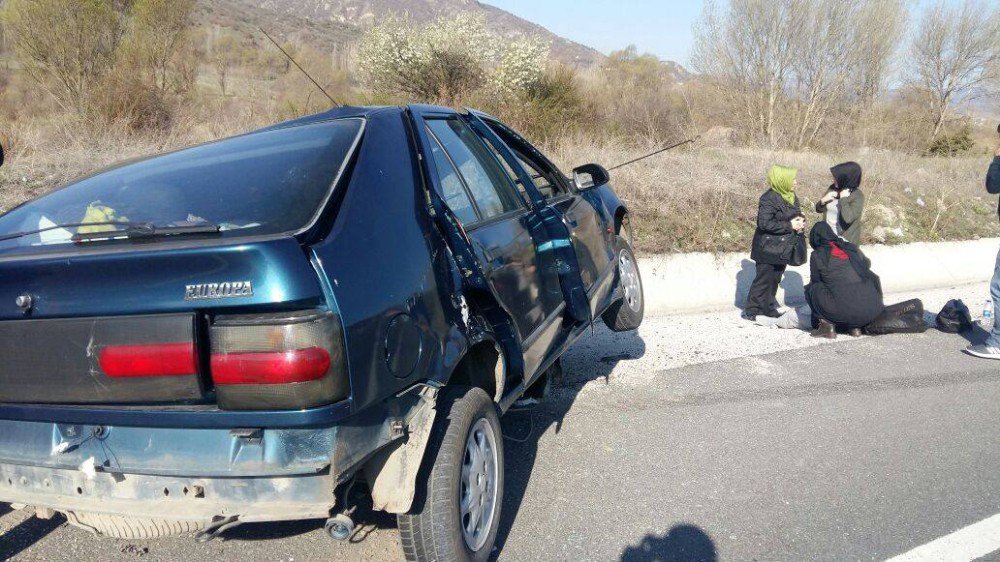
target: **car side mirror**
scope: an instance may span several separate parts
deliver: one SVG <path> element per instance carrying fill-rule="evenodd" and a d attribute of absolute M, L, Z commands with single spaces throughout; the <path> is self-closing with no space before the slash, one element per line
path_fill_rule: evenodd
<path fill-rule="evenodd" d="M 610 182 L 610 174 L 603 166 L 596 164 L 587 164 L 573 169 L 573 179 L 575 187 L 579 191 L 585 191 L 595 187 L 604 185 Z"/>

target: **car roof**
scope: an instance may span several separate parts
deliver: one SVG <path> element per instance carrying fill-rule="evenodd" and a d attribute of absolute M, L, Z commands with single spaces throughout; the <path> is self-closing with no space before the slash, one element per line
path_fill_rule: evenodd
<path fill-rule="evenodd" d="M 339 106 L 323 112 L 287 121 L 266 127 L 253 132 L 260 132 L 310 124 L 334 119 L 355 118 L 365 118 L 388 113 L 403 113 L 409 106 Z M 451 113 L 457 113 L 453 108 L 431 105 L 415 104 L 411 106 L 426 111 L 431 111 Z"/>

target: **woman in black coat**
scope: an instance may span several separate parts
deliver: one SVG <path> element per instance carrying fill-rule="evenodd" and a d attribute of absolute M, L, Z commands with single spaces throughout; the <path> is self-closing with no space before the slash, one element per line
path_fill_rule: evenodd
<path fill-rule="evenodd" d="M 814 336 L 836 338 L 836 331 L 849 331 L 854 335 L 860 335 L 860 329 L 874 321 L 884 310 L 883 295 L 879 277 L 870 270 L 870 262 L 857 246 L 837 236 L 827 222 L 815 224 L 810 234 L 810 243 L 813 249 L 810 261 L 811 278 L 806 290 L 806 296 L 813 313 Z"/>
<path fill-rule="evenodd" d="M 759 202 L 757 225 L 752 244 L 751 258 L 756 264 L 756 275 L 750 289 L 744 313 L 746 319 L 755 320 L 758 315 L 779 317 L 778 304 L 775 297 L 785 269 L 791 263 L 797 239 L 795 233 L 804 231 L 805 219 L 795 192 L 797 170 L 782 166 L 773 166 L 768 173 L 769 190 L 762 195 Z"/>

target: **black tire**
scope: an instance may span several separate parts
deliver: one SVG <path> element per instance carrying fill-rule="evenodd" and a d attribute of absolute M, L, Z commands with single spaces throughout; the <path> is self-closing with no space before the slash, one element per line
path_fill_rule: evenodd
<path fill-rule="evenodd" d="M 642 323 L 644 316 L 644 295 L 641 277 L 635 256 L 629 244 L 622 236 L 617 236 L 616 241 L 616 284 L 621 287 L 622 297 L 607 308 L 602 315 L 602 319 L 609 328 L 616 332 L 623 332 L 637 329 Z M 631 284 L 630 293 L 627 298 L 623 282 Z M 631 280 L 625 278 L 634 276 Z"/>
<path fill-rule="evenodd" d="M 439 398 L 437 419 L 429 442 L 426 456 L 418 484 L 416 501 L 412 512 L 398 517 L 400 535 L 404 554 L 407 560 L 419 562 L 476 562 L 488 560 L 496 540 L 503 496 L 503 439 L 496 406 L 483 389 L 463 387 L 449 388 L 443 390 Z M 492 442 L 495 453 L 495 471 L 486 465 L 482 472 L 495 474 L 495 497 L 488 525 L 480 525 L 481 533 L 476 533 L 481 544 L 470 544 L 463 530 L 463 517 L 461 504 L 464 487 L 462 478 L 464 465 L 471 459 L 467 454 L 467 444 L 474 429 L 483 432 L 485 427 L 492 431 Z"/>

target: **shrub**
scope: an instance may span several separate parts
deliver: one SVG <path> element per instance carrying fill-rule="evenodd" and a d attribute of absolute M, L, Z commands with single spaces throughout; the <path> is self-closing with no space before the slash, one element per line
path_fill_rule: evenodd
<path fill-rule="evenodd" d="M 963 127 L 962 129 L 950 135 L 946 134 L 938 137 L 931 143 L 927 150 L 928 155 L 935 156 L 946 156 L 953 157 L 957 155 L 971 151 L 975 146 L 974 138 L 973 140 L 970 127 Z"/>
<path fill-rule="evenodd" d="M 92 121 L 99 126 L 105 126 L 116 124 L 133 131 L 152 130 L 164 130 L 170 126 L 172 118 L 172 105 L 163 92 L 154 86 L 125 73 L 115 73 L 105 78 L 88 99 L 88 114 Z"/>
<path fill-rule="evenodd" d="M 575 71 L 570 67 L 554 65 L 533 82 L 526 86 L 523 91 L 506 96 L 495 97 L 481 100 L 480 106 L 494 112 L 513 127 L 529 137 L 544 144 L 550 140 L 562 137 L 579 129 L 584 117 L 584 99 Z"/>

